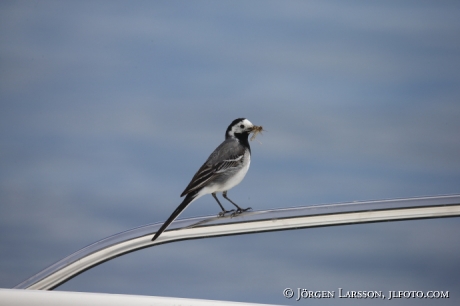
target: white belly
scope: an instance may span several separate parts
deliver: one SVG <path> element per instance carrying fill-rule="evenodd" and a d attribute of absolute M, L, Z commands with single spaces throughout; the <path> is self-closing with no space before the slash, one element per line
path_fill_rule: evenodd
<path fill-rule="evenodd" d="M 216 191 L 221 192 L 231 189 L 240 183 L 243 179 L 248 171 L 250 164 L 250 155 L 249 158 L 248 157 L 247 162 L 240 171 L 229 180 L 228 179 L 227 183 L 218 190 Z"/>
<path fill-rule="evenodd" d="M 210 194 L 216 192 L 222 192 L 227 191 L 239 184 L 242 181 L 246 174 L 249 168 L 250 164 L 250 154 L 249 152 L 245 153 L 248 155 L 244 165 L 243 166 L 237 173 L 223 184 L 215 184 L 211 186 L 206 187 L 201 190 L 198 195 L 197 198 L 205 194 Z"/>

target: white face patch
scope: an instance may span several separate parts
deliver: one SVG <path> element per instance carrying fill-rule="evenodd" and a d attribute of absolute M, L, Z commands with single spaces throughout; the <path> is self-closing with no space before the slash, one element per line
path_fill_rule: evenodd
<path fill-rule="evenodd" d="M 253 127 L 253 125 L 249 120 L 245 119 L 242 121 L 241 121 L 234 126 L 232 128 L 231 133 L 233 134 L 238 133 L 242 133 L 246 130 L 251 127 Z"/>

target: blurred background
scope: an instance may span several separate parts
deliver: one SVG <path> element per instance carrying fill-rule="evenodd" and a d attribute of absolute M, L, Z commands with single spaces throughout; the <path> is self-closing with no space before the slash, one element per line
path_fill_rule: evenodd
<path fill-rule="evenodd" d="M 58 260 L 99 239 L 137 226 L 164 221 L 181 201 L 179 196 L 199 167 L 224 137 L 224 132 L 234 118 L 244 117 L 268 130 L 252 142 L 252 165 L 243 183 L 229 191 L 229 197 L 242 206 L 258 210 L 329 203 L 460 193 L 460 2 L 454 1 L 64 1 L 1 1 L 0 8 L 0 288 L 10 288 Z M 298 302 L 284 298 L 281 291 L 287 287 L 320 290 L 451 290 L 451 298 L 436 300 L 436 305 L 458 305 L 460 281 L 460 218 L 368 224 L 216 238 L 168 244 L 128 254 L 85 272 L 56 290 L 105 292 L 285 304 L 360 304 L 352 299 L 304 300 Z M 180 218 L 218 214 L 219 208 L 210 195 L 193 203 Z M 432 304 L 433 300 L 405 299 L 394 303 L 408 305 Z M 389 301 L 366 300 L 363 304 L 383 304 Z"/>

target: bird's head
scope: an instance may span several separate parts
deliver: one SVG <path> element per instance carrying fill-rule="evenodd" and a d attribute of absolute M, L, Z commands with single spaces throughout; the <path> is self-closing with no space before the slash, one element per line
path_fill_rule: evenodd
<path fill-rule="evenodd" d="M 235 137 L 238 135 L 236 134 L 244 135 L 248 135 L 253 131 L 254 127 L 254 125 L 248 120 L 244 118 L 238 118 L 233 121 L 228 127 L 226 131 L 225 138 L 231 137 Z"/>

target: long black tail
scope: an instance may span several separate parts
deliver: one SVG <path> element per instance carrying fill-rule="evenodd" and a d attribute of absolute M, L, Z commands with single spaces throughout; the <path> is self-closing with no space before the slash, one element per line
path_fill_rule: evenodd
<path fill-rule="evenodd" d="M 166 229 L 180 214 L 195 198 L 197 194 L 197 192 L 193 192 L 188 194 L 187 195 L 183 201 L 163 224 L 160 229 L 156 232 L 151 241 L 153 241 L 157 239 Z"/>

